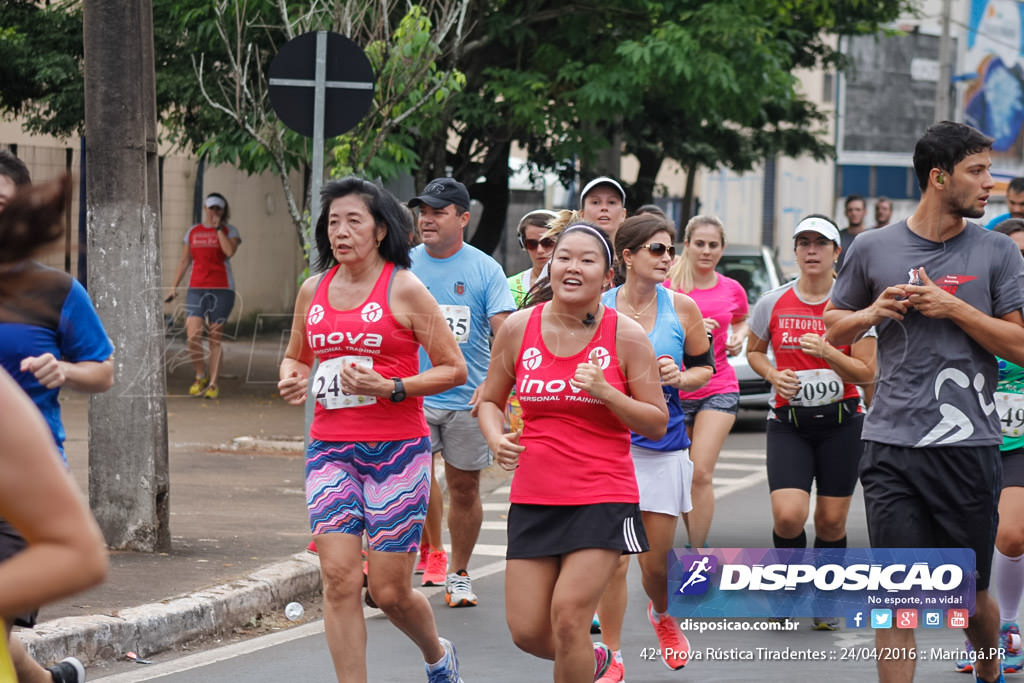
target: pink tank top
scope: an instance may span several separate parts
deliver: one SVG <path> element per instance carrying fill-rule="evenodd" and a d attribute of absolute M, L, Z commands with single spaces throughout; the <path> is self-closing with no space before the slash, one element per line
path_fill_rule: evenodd
<path fill-rule="evenodd" d="M 556 357 L 545 346 L 541 332 L 541 315 L 546 304 L 535 307 L 527 323 L 521 348 L 515 367 L 516 375 L 515 390 L 522 407 L 524 428 L 520 443 L 525 447 L 511 485 L 510 502 L 523 504 L 574 505 L 613 502 L 634 503 L 640 501 L 630 450 L 630 431 L 602 402 L 582 390 L 575 390 L 569 382 L 579 364 L 587 361 L 595 350 L 608 383 L 627 394 L 625 377 L 619 365 L 616 352 L 617 312 L 606 306 L 595 336 L 583 350 L 571 357 Z"/>
<path fill-rule="evenodd" d="M 388 304 L 390 286 L 395 272 L 394 264 L 386 263 L 368 298 L 356 309 L 341 311 L 330 306 L 328 294 L 330 283 L 337 271 L 337 265 L 320 280 L 306 316 L 306 341 L 322 365 L 311 379 L 317 400 L 310 432 L 311 438 L 326 441 L 386 441 L 419 438 L 429 433 L 424 417 L 421 397 L 410 397 L 399 403 L 392 403 L 388 397 L 366 397 L 350 396 L 341 392 L 337 375 L 338 364 L 353 362 L 372 364 L 372 368 L 385 378 L 414 376 L 419 372 L 418 342 L 412 331 L 395 320 Z"/>

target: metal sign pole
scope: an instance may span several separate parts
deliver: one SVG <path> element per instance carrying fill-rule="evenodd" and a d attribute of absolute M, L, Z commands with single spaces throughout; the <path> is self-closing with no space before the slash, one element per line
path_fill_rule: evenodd
<path fill-rule="evenodd" d="M 320 195 L 323 182 L 324 158 L 324 126 L 327 38 L 327 31 L 317 31 L 316 38 L 312 150 L 312 166 L 310 196 L 310 225 L 308 233 L 309 257 L 309 268 L 312 275 L 319 256 L 317 250 L 314 234 L 320 206 Z"/>

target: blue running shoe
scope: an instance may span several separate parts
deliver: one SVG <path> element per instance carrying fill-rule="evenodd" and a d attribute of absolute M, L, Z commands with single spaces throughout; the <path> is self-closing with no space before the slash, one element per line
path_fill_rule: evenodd
<path fill-rule="evenodd" d="M 428 683 L 464 683 L 459 674 L 459 667 L 455 649 L 453 644 L 445 638 L 439 636 L 439 641 L 445 652 L 445 656 L 442 666 L 431 672 L 431 666 L 425 664 Z"/>
<path fill-rule="evenodd" d="M 590 634 L 601 634 L 601 626 L 599 618 L 597 614 L 595 613 L 592 619 L 590 630 Z"/>
<path fill-rule="evenodd" d="M 1019 673 L 1024 665 L 1024 648 L 1022 648 L 1022 641 L 1020 631 L 1018 625 L 1014 622 L 1006 622 L 1002 624 L 1000 632 L 1000 646 L 1005 652 L 1002 662 L 1004 673 Z"/>

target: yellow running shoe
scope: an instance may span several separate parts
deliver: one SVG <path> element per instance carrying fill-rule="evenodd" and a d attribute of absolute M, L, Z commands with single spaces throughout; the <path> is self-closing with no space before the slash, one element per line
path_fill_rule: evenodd
<path fill-rule="evenodd" d="M 203 394 L 203 398 L 210 399 L 217 399 L 219 396 L 219 387 L 216 385 L 210 385 Z"/>
<path fill-rule="evenodd" d="M 206 388 L 209 382 L 209 378 L 205 376 L 201 377 L 197 377 L 189 389 L 189 395 L 194 396 L 198 396 L 202 394 L 204 389 Z"/>

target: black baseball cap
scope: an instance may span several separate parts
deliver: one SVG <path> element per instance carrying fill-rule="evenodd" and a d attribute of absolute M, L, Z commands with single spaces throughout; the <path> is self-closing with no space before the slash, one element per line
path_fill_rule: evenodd
<path fill-rule="evenodd" d="M 471 201 L 469 193 L 465 185 L 452 178 L 443 177 L 434 179 L 427 184 L 420 195 L 408 201 L 406 206 L 413 208 L 421 204 L 425 204 L 437 210 L 453 204 L 468 210 Z"/>

